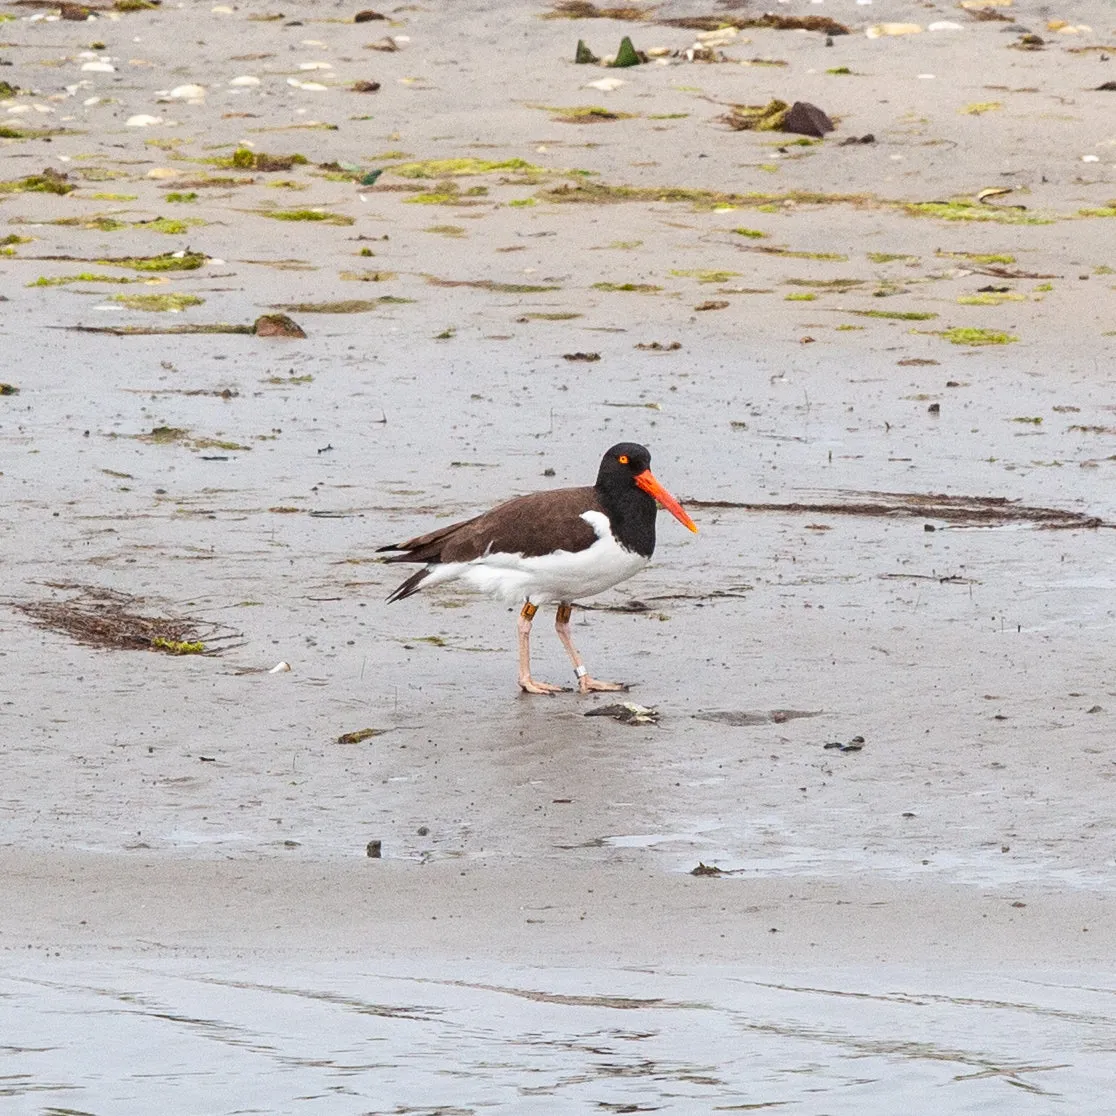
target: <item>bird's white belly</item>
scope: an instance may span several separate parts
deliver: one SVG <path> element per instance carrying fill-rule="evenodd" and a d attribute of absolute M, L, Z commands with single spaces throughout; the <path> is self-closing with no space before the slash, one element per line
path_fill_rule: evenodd
<path fill-rule="evenodd" d="M 529 600 L 535 604 L 577 600 L 600 593 L 629 578 L 647 566 L 649 559 L 620 546 L 611 535 L 606 517 L 596 512 L 587 512 L 583 516 L 598 534 L 597 540 L 587 549 L 575 552 L 560 550 L 541 556 L 525 557 L 518 554 L 492 553 L 467 562 L 448 564 L 438 569 L 430 579 L 430 584 L 450 580 L 459 580 L 480 591 L 509 600 Z"/>

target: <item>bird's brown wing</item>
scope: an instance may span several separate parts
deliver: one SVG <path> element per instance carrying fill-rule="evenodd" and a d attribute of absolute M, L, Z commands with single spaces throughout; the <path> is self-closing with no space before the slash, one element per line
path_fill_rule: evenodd
<path fill-rule="evenodd" d="M 386 560 L 432 563 L 466 562 L 490 553 L 504 553 L 535 557 L 561 550 L 576 552 L 586 549 L 596 541 L 596 531 L 580 516 L 586 511 L 604 512 L 593 487 L 580 487 L 536 493 L 510 500 L 475 518 L 450 525 L 402 543 L 380 548 L 384 551 L 401 551 Z"/>

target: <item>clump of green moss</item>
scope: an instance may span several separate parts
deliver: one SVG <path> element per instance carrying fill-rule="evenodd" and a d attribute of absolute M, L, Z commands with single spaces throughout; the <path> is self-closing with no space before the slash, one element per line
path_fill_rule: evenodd
<path fill-rule="evenodd" d="M 609 110 L 600 106 L 583 106 L 553 107 L 549 111 L 555 114 L 551 119 L 556 122 L 577 124 L 607 122 L 634 118 L 634 114 Z"/>
<path fill-rule="evenodd" d="M 734 278 L 740 277 L 741 273 L 725 270 L 677 269 L 673 269 L 669 272 L 672 276 L 696 279 L 700 284 L 724 284 Z"/>
<path fill-rule="evenodd" d="M 171 639 L 159 636 L 152 639 L 152 647 L 156 649 L 175 655 L 204 654 L 206 649 L 203 641 L 187 641 Z M 141 3 L 146 7 L 154 7 L 145 0 L 134 0 Z M 125 2 L 133 2 L 133 0 L 125 0 Z M 117 5 L 123 1 L 117 0 Z"/>
<path fill-rule="evenodd" d="M 203 253 L 189 252 L 176 252 L 147 257 L 125 257 L 105 258 L 92 261 L 102 266 L 118 266 L 146 272 L 157 272 L 199 269 L 208 259 Z"/>
<path fill-rule="evenodd" d="M 46 287 L 61 286 L 76 282 L 84 282 L 118 284 L 128 284 L 140 281 L 129 277 L 112 276 L 86 272 L 73 275 L 52 277 L 41 276 L 26 285 L 30 287 Z"/>
<path fill-rule="evenodd" d="M 257 210 L 257 214 L 276 220 L 295 222 L 297 221 L 326 223 L 343 226 L 350 226 L 355 223 L 354 218 L 345 215 L 330 213 L 320 209 L 294 209 L 290 210 Z"/>
<path fill-rule="evenodd" d="M 957 303 L 964 305 L 977 305 L 998 306 L 1008 301 L 1025 301 L 1026 296 L 1017 292 L 999 292 L 987 291 L 965 296 L 957 297 Z"/>
<path fill-rule="evenodd" d="M 178 428 L 164 425 L 154 427 L 148 434 L 137 436 L 138 440 L 158 445 L 176 444 L 183 441 L 189 437 L 189 431 L 184 428 Z"/>
<path fill-rule="evenodd" d="M 633 202 L 689 203 L 697 210 L 729 210 L 740 207 L 755 208 L 762 212 L 778 212 L 787 205 L 796 204 L 810 205 L 845 204 L 864 206 L 878 203 L 868 194 L 828 194 L 815 191 L 791 190 L 777 193 L 751 192 L 742 194 L 689 187 L 643 187 L 607 184 L 582 180 L 574 183 L 565 183 L 542 189 L 541 196 L 550 201 L 567 204 L 573 203 L 594 204 Z"/>
<path fill-rule="evenodd" d="M 245 147 L 239 147 L 229 156 L 220 156 L 205 160 L 215 166 L 256 171 L 264 173 L 286 171 L 297 165 L 307 165 L 310 161 L 304 156 L 297 153 L 277 155 L 254 151 Z"/>
<path fill-rule="evenodd" d="M 15 256 L 15 246 L 32 243 L 34 238 L 22 236 L 15 234 L 10 234 L 0 239 L 0 256 L 5 256 L 10 257 Z"/>
<path fill-rule="evenodd" d="M 794 278 L 787 280 L 788 285 L 840 292 L 845 292 L 864 285 L 865 280 L 849 278 L 819 279 Z"/>
<path fill-rule="evenodd" d="M 761 106 L 737 104 L 731 106 L 730 112 L 718 118 L 735 130 L 779 131 L 791 107 L 786 102 L 778 99 L 774 99 Z"/>
<path fill-rule="evenodd" d="M 195 295 L 178 293 L 167 293 L 163 294 L 124 294 L 112 296 L 112 300 L 130 309 L 145 311 L 161 312 L 165 311 L 178 312 L 189 307 L 203 304 L 205 300 Z"/>
<path fill-rule="evenodd" d="M 625 283 L 597 282 L 592 285 L 593 289 L 602 291 L 613 292 L 657 293 L 662 291 L 662 287 L 656 285 L 643 283 Z"/>
<path fill-rule="evenodd" d="M 434 159 L 405 163 L 390 168 L 391 174 L 409 179 L 436 179 L 486 174 L 501 171 L 512 171 L 532 176 L 540 176 L 548 173 L 545 169 L 518 158 L 496 161 L 484 160 L 473 158 L 452 158 L 448 159 Z"/>
<path fill-rule="evenodd" d="M 1054 224 L 1054 218 L 1033 214 L 1023 209 L 984 205 L 965 199 L 946 202 L 919 202 L 903 203 L 902 208 L 908 215 L 930 217 L 951 221 L 962 221 L 1033 225 Z"/>
<path fill-rule="evenodd" d="M 927 312 L 871 310 L 854 310 L 847 312 L 872 318 L 908 321 L 922 321 L 934 319 L 939 316 L 934 312 Z"/>
<path fill-rule="evenodd" d="M 128 223 L 117 218 L 103 215 L 91 215 L 93 216 L 61 218 L 47 222 L 55 226 L 90 229 L 105 232 L 117 231 L 128 227 Z"/>
<path fill-rule="evenodd" d="M 947 251 L 939 249 L 934 253 L 938 258 L 957 259 L 984 265 L 1009 265 L 1017 262 L 1015 255 L 1003 253 L 987 253 L 956 251 Z"/>
<path fill-rule="evenodd" d="M 135 223 L 134 228 L 154 231 L 169 235 L 184 235 L 190 228 L 205 225 L 205 221 L 199 218 L 191 218 L 175 219 L 161 217 L 148 221 L 142 221 Z"/>
<path fill-rule="evenodd" d="M 0 181 L 0 193 L 36 192 L 60 195 L 66 195 L 72 192 L 77 187 L 66 180 L 66 176 L 48 167 L 40 174 L 27 176 L 21 179 L 8 180 Z M 22 138 L 22 136 L 17 136 L 9 138 Z"/>
<path fill-rule="evenodd" d="M 746 250 L 793 259 L 803 259 L 842 262 L 848 262 L 848 256 L 838 253 L 812 252 L 791 250 L 784 247 L 774 246 L 753 246 Z"/>
<path fill-rule="evenodd" d="M 940 332 L 939 335 L 954 344 L 972 346 L 1002 345 L 1011 343 L 1020 340 L 1017 336 L 1004 332 L 985 329 L 964 327 L 956 327 Z"/>
<path fill-rule="evenodd" d="M 185 204 L 197 201 L 199 195 L 195 192 L 170 192 L 165 195 L 165 200 L 169 203 Z"/>

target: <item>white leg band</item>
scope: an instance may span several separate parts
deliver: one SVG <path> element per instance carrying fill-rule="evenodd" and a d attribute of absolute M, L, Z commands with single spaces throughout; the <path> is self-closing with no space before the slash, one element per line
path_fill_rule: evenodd
<path fill-rule="evenodd" d="M 574 668 L 575 676 L 579 679 L 588 675 L 588 669 L 583 665 Z"/>

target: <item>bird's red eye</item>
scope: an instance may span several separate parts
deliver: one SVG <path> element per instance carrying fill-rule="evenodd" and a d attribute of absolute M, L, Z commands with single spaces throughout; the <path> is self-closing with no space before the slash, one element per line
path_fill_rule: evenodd
<path fill-rule="evenodd" d="M 629 463 L 629 459 L 627 455 L 621 454 L 618 458 L 618 462 L 623 465 L 627 465 Z"/>

